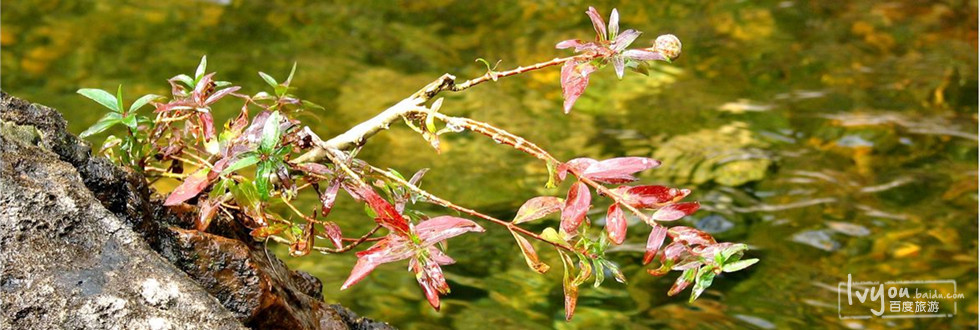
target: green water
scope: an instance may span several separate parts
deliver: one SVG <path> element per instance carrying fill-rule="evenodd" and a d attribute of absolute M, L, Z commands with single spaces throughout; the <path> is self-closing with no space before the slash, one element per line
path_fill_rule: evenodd
<path fill-rule="evenodd" d="M 675 33 L 684 43 L 684 55 L 672 65 L 658 65 L 650 77 L 629 75 L 619 82 L 609 69 L 597 74 L 571 116 L 561 115 L 557 68 L 509 79 L 447 96 L 443 112 L 488 121 L 527 138 L 564 160 L 576 157 L 652 156 L 665 162 L 662 167 L 643 174 L 642 181 L 690 188 L 705 207 L 682 222 L 714 233 L 721 240 L 748 243 L 761 262 L 746 271 L 721 277 L 695 304 L 687 304 L 688 290 L 673 299 L 665 294 L 676 274 L 663 278 L 650 277 L 639 264 L 647 226 L 631 225 L 629 241 L 613 255 L 630 280 L 628 286 L 609 281 L 598 289 L 583 288 L 574 321 L 563 321 L 560 272 L 540 276 L 527 269 L 508 233 L 497 228 L 452 240 L 449 252 L 459 263 L 444 268 L 454 292 L 444 299 L 442 312 L 431 311 L 404 262 L 386 265 L 347 292 L 338 290 L 353 264 L 353 256 L 285 257 L 291 265 L 322 278 L 326 299 L 403 328 L 557 328 L 842 327 L 977 327 L 977 153 L 977 3 L 967 2 L 684 1 L 543 4 L 536 1 L 362 1 L 355 4 L 308 1 L 153 1 L 3 1 L 0 57 L 3 90 L 62 110 L 76 134 L 102 116 L 96 105 L 73 93 L 80 87 L 111 89 L 123 83 L 128 102 L 145 93 L 168 94 L 167 77 L 192 71 L 201 55 L 208 54 L 211 69 L 253 94 L 263 87 L 256 70 L 282 77 L 296 60 L 298 95 L 325 106 L 325 111 L 303 115 L 321 136 L 334 135 L 389 106 L 445 72 L 473 78 L 485 70 L 474 59 L 502 60 L 501 69 L 567 55 L 553 47 L 558 40 L 591 37 L 591 26 L 583 12 L 591 4 L 605 12 L 617 5 L 623 26 L 646 32 L 637 43 L 645 44 L 661 33 Z M 435 154 L 420 137 L 400 125 L 373 138 L 361 156 L 374 164 L 408 173 L 424 167 L 432 168 L 422 186 L 436 194 L 502 218 L 510 217 L 524 199 L 540 194 L 559 194 L 543 188 L 547 169 L 533 159 L 469 133 L 447 137 L 443 154 Z M 957 314 L 950 318 L 843 320 L 838 317 L 836 285 L 848 276 L 871 281 L 953 279 L 966 298 L 956 301 Z M 373 226 L 357 205 L 344 199 L 331 216 L 353 236 Z M 219 106 L 218 116 L 228 118 L 241 104 Z M 546 263 L 560 265 L 554 253 L 539 245 Z"/>

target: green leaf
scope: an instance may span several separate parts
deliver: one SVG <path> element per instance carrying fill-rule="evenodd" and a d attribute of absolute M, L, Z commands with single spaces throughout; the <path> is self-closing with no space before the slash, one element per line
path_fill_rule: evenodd
<path fill-rule="evenodd" d="M 530 242 L 519 234 L 517 232 L 511 231 L 512 234 L 517 241 L 528 266 L 530 268 L 536 272 L 542 274 L 546 273 L 550 268 L 550 266 L 540 261 L 539 257 Z"/>
<path fill-rule="evenodd" d="M 555 162 L 549 161 L 547 163 L 548 176 L 549 175 L 548 181 L 546 184 L 546 188 L 550 189 L 554 189 L 560 181 L 557 175 Z"/>
<path fill-rule="evenodd" d="M 290 72 L 284 84 L 284 85 L 289 86 L 293 78 L 296 71 L 297 64 L 298 63 L 294 61 L 294 63 Z"/>
<path fill-rule="evenodd" d="M 540 236 L 544 239 L 550 242 L 558 244 L 567 246 L 567 243 L 555 229 L 551 227 L 548 227 L 543 230 Z"/>
<path fill-rule="evenodd" d="M 240 158 L 236 161 L 224 169 L 221 173 L 222 177 L 228 174 L 249 166 L 253 165 L 257 163 L 261 160 L 259 156 L 255 154 Z"/>
<path fill-rule="evenodd" d="M 573 280 L 571 276 L 571 272 L 574 268 L 571 258 L 563 252 L 559 250 L 559 254 L 562 260 L 564 273 L 563 278 L 563 286 L 565 314 L 566 321 L 570 320 L 572 317 L 577 304 L 578 293 L 578 289 L 577 285 L 574 285 Z"/>
<path fill-rule="evenodd" d="M 196 83 L 205 73 L 207 65 L 207 59 L 205 54 L 202 58 L 200 63 L 195 72 L 194 81 L 191 85 L 192 86 L 196 84 Z"/>
<path fill-rule="evenodd" d="M 267 154 L 271 153 L 272 149 L 279 143 L 280 137 L 280 115 L 278 111 L 271 113 L 264 124 L 259 149 L 262 152 Z"/>
<path fill-rule="evenodd" d="M 628 282 L 625 276 L 616 264 L 607 260 L 603 259 L 599 259 L 605 268 L 609 270 L 613 275 L 617 282 L 625 284 Z"/>
<path fill-rule="evenodd" d="M 602 264 L 599 259 L 593 259 L 592 262 L 594 267 L 595 275 L 594 288 L 598 288 L 605 279 L 604 269 Z"/>
<path fill-rule="evenodd" d="M 746 268 L 758 262 L 760 260 L 756 258 L 741 260 L 726 264 L 722 267 L 724 272 L 735 272 Z"/>
<path fill-rule="evenodd" d="M 114 112 L 110 112 L 105 115 L 97 122 L 83 132 L 78 136 L 81 138 L 85 138 L 92 135 L 100 133 L 104 131 L 110 127 L 116 124 L 121 122 L 121 114 Z"/>
<path fill-rule="evenodd" d="M 122 112 L 122 109 L 124 109 L 122 93 L 122 85 L 120 84 L 117 89 L 117 94 L 116 98 L 117 104 L 117 108 L 119 112 Z"/>
<path fill-rule="evenodd" d="M 135 131 L 137 127 L 138 122 L 137 121 L 137 116 L 133 113 L 131 113 L 127 115 L 128 116 L 122 118 L 121 122 L 126 126 Z"/>
<path fill-rule="evenodd" d="M 156 99 L 161 98 L 161 96 L 152 94 L 148 94 L 141 97 L 135 101 L 134 102 L 129 109 L 129 112 L 133 112 L 136 111 L 151 101 Z"/>
<path fill-rule="evenodd" d="M 227 191 L 229 185 L 233 183 L 233 180 L 226 178 L 221 178 L 214 186 L 208 195 L 208 199 L 212 200 L 216 200 L 226 193 L 226 189 Z"/>
<path fill-rule="evenodd" d="M 103 90 L 97 89 L 89 89 L 80 89 L 76 92 L 88 98 L 93 100 L 103 106 L 115 112 L 122 113 L 122 108 L 120 107 L 116 97 L 107 92 Z"/>
<path fill-rule="evenodd" d="M 231 191 L 236 204 L 248 208 L 257 209 L 260 204 L 260 197 L 253 183 L 248 181 L 229 186 L 229 190 Z"/>
<path fill-rule="evenodd" d="M 261 201 L 266 201 L 270 196 L 269 175 L 273 168 L 268 162 L 263 161 L 258 163 L 255 179 L 255 187 L 259 195 Z"/>
<path fill-rule="evenodd" d="M 194 84 L 194 79 L 190 77 L 185 74 L 178 74 L 180 75 L 174 77 L 173 79 L 185 84 L 188 88 L 193 88 Z"/>
<path fill-rule="evenodd" d="M 301 102 L 305 108 L 309 108 L 314 109 L 324 110 L 325 109 L 321 106 L 315 103 L 305 100 L 301 100 Z"/>
<path fill-rule="evenodd" d="M 258 72 L 259 76 L 270 86 L 274 88 L 279 85 L 277 81 L 271 76 L 263 72 Z"/>
<path fill-rule="evenodd" d="M 698 272 L 695 284 L 692 290 L 692 294 L 689 300 L 689 303 L 693 303 L 701 294 L 705 290 L 711 285 L 716 274 L 713 272 L 712 268 L 707 266 L 702 266 Z"/>
<path fill-rule="evenodd" d="M 283 85 L 278 85 L 274 86 L 274 91 L 278 97 L 284 97 L 288 90 L 288 87 Z"/>

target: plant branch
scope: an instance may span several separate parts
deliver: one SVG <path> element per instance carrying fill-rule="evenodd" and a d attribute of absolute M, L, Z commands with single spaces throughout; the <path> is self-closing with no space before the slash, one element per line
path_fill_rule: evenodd
<path fill-rule="evenodd" d="M 496 218 L 465 207 L 457 205 L 449 201 L 436 196 L 401 178 L 377 167 L 371 166 L 369 168 L 374 172 L 382 175 L 391 180 L 395 181 L 423 197 L 428 201 L 434 204 L 463 213 L 485 220 L 504 227 L 511 231 L 517 232 L 552 245 L 560 249 L 582 254 L 592 258 L 597 256 L 587 251 L 576 249 L 570 246 L 557 243 L 547 240 L 535 233 L 520 227 L 510 222 L 504 221 Z"/>
<path fill-rule="evenodd" d="M 319 161 L 326 157 L 326 152 L 330 149 L 347 150 L 364 144 L 367 139 L 381 131 L 387 129 L 400 118 L 408 113 L 421 109 L 425 103 L 441 92 L 446 91 L 459 92 L 488 81 L 495 81 L 500 78 L 512 76 L 561 64 L 574 60 L 590 59 L 595 55 L 579 55 L 570 57 L 558 58 L 528 66 L 501 72 L 489 71 L 481 77 L 468 80 L 456 85 L 456 77 L 450 74 L 445 74 L 427 85 L 409 97 L 404 99 L 375 116 L 324 142 L 322 147 L 317 147 L 295 159 L 295 163 L 314 162 Z"/>

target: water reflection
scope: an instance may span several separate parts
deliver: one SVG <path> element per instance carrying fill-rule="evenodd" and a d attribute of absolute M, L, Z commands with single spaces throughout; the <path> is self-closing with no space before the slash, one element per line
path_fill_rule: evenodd
<path fill-rule="evenodd" d="M 639 265 L 643 234 L 631 239 L 614 254 L 631 283 L 584 289 L 574 322 L 563 322 L 560 274 L 539 276 L 526 269 L 508 234 L 493 230 L 451 242 L 459 263 L 446 268 L 453 291 L 440 314 L 429 309 L 405 265 L 384 265 L 369 278 L 346 292 L 337 291 L 353 262 L 353 256 L 314 256 L 286 259 L 323 279 L 326 298 L 404 328 L 481 328 L 490 323 L 503 328 L 694 328 L 706 323 L 719 327 L 956 327 L 977 325 L 977 6 L 975 2 L 926 3 L 914 1 L 844 3 L 791 1 L 769 2 L 664 1 L 621 4 L 622 24 L 656 35 L 670 32 L 684 39 L 685 53 L 674 65 L 656 67 L 650 77 L 629 75 L 619 82 L 610 72 L 599 73 L 571 116 L 561 115 L 557 71 L 542 71 L 446 97 L 444 111 L 485 120 L 523 136 L 563 158 L 631 155 L 660 157 L 665 166 L 646 174 L 644 181 L 691 187 L 705 208 L 682 223 L 718 232 L 719 239 L 749 243 L 762 262 L 743 273 L 726 274 L 696 304 L 664 296 L 671 279 L 649 277 Z M 111 88 L 122 82 L 130 95 L 168 92 L 164 79 L 193 67 L 205 52 L 222 79 L 235 81 L 254 92 L 263 84 L 254 72 L 284 72 L 298 60 L 297 93 L 327 107 L 326 112 L 306 114 L 322 137 L 334 134 L 384 108 L 446 71 L 465 77 L 481 75 L 485 69 L 471 60 L 480 57 L 512 66 L 555 57 L 554 43 L 590 30 L 581 5 L 514 0 L 493 5 L 477 1 L 406 1 L 339 3 L 312 1 L 184 1 L 148 3 L 35 0 L 3 3 L 0 57 L 5 91 L 62 109 L 77 133 L 100 116 L 72 92 L 79 87 Z M 408 173 L 429 167 L 426 187 L 437 194 L 506 219 L 527 197 L 553 193 L 543 188 L 547 169 L 523 155 L 467 134 L 446 137 L 443 155 L 435 155 L 411 130 L 398 126 L 374 139 L 361 155 L 375 164 Z M 877 280 L 955 279 L 968 298 L 958 303 L 961 314 L 951 319 L 841 321 L 836 314 L 836 284 L 850 273 Z M 359 207 L 349 200 L 340 200 L 332 216 L 352 233 L 371 229 Z M 217 109 L 218 118 L 237 112 L 237 105 Z M 559 260 L 545 251 L 542 260 L 555 266 Z"/>

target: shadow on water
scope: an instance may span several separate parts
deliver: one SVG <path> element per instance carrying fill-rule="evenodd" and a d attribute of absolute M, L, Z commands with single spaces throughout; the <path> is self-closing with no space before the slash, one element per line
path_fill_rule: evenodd
<path fill-rule="evenodd" d="M 977 325 L 977 8 L 975 2 L 922 3 L 915 1 L 854 3 L 785 1 L 742 2 L 664 1 L 653 4 L 620 5 L 623 25 L 646 32 L 639 44 L 661 33 L 676 33 L 685 43 L 684 55 L 675 64 L 656 66 L 650 77 L 629 75 L 619 82 L 609 71 L 598 74 L 570 117 L 561 114 L 557 70 L 542 71 L 446 97 L 445 111 L 489 121 L 534 141 L 563 159 L 575 157 L 650 156 L 663 161 L 663 167 L 647 172 L 641 180 L 694 189 L 704 209 L 681 222 L 712 233 L 721 240 L 748 243 L 761 262 L 743 272 L 725 275 L 693 305 L 685 297 L 666 297 L 672 279 L 650 277 L 641 266 L 643 226 L 632 227 L 633 237 L 612 253 L 631 282 L 583 289 L 574 322 L 563 322 L 560 274 L 537 275 L 526 268 L 508 233 L 494 230 L 453 240 L 450 253 L 459 263 L 446 268 L 453 289 L 440 312 L 431 311 L 404 264 L 385 265 L 348 291 L 337 291 L 354 261 L 353 255 L 286 258 L 293 265 L 324 280 L 324 295 L 370 317 L 387 320 L 402 328 L 572 328 L 713 327 L 878 326 L 956 327 Z M 3 3 L 0 57 L 5 91 L 63 110 L 77 133 L 101 116 L 73 91 L 79 87 L 113 88 L 122 82 L 128 95 L 168 92 L 165 79 L 192 68 L 205 53 L 222 79 L 239 83 L 252 93 L 262 88 L 255 71 L 284 74 L 295 59 L 298 63 L 297 93 L 329 109 L 306 115 L 321 135 L 336 134 L 392 104 L 445 71 L 466 78 L 484 73 L 474 58 L 503 59 L 502 68 L 555 57 L 554 42 L 591 34 L 582 3 L 572 6 L 523 1 L 494 3 L 458 1 L 330 3 L 314 1 L 184 1 L 147 3 L 34 0 Z M 445 139 L 446 150 L 439 156 L 408 129 L 398 127 L 375 138 L 361 155 L 370 162 L 408 174 L 422 167 L 432 168 L 423 185 L 437 194 L 507 219 L 530 196 L 553 193 L 543 188 L 547 169 L 522 155 L 466 133 Z M 956 302 L 959 314 L 952 318 L 841 320 L 837 312 L 838 284 L 850 274 L 868 281 L 954 279 L 967 298 Z M 371 227 L 358 205 L 343 199 L 332 215 L 351 234 Z M 216 111 L 227 118 L 238 109 L 230 105 Z M 556 256 L 543 252 L 544 261 L 556 265 Z M 605 13 L 612 5 L 595 4 Z"/>

